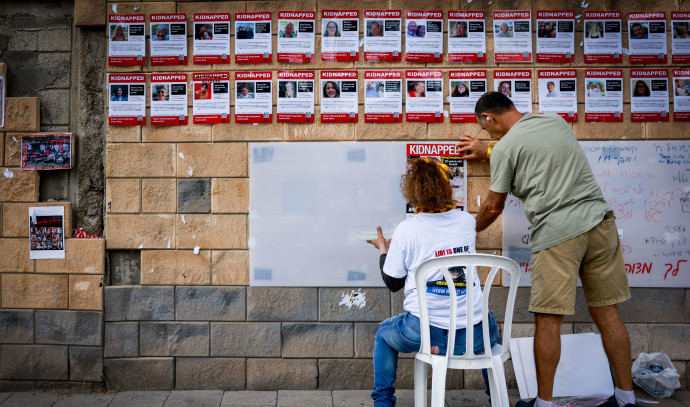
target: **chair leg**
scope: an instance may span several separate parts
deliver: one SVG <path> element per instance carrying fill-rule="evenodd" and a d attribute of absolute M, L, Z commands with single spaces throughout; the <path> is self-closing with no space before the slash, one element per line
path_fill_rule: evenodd
<path fill-rule="evenodd" d="M 488 376 L 489 386 L 491 401 L 491 407 L 500 407 L 502 406 L 499 387 L 497 382 L 497 378 L 495 376 L 493 368 L 488 368 Z"/>
<path fill-rule="evenodd" d="M 432 376 L 431 399 L 431 407 L 445 407 L 445 391 L 447 367 L 446 359 L 442 359 L 435 363 L 432 364 Z"/>
<path fill-rule="evenodd" d="M 414 391 L 415 407 L 426 407 L 427 393 L 427 363 L 424 362 L 417 359 L 415 359 L 414 374 Z"/>
<path fill-rule="evenodd" d="M 493 370 L 492 368 L 493 375 L 497 383 L 497 398 L 500 399 L 500 406 L 505 407 L 509 407 L 509 401 L 507 389 L 507 385 L 505 377 L 505 372 L 503 362 L 500 355 L 499 356 L 492 358 L 493 362 Z M 492 401 L 493 399 L 493 393 L 492 395 Z"/>

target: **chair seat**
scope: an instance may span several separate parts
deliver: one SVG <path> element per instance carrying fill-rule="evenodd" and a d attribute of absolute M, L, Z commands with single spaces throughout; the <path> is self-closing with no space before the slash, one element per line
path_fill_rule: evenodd
<path fill-rule="evenodd" d="M 459 369 L 480 369 L 491 368 L 493 365 L 493 358 L 501 357 L 501 364 L 510 358 L 510 353 L 502 354 L 502 345 L 497 343 L 492 348 L 492 359 L 484 358 L 484 353 L 476 354 L 477 359 L 464 359 L 462 355 L 452 355 L 448 357 L 448 368 Z M 415 358 L 429 364 L 433 364 L 432 359 L 445 359 L 445 355 L 424 354 L 418 352 L 415 356 Z"/>

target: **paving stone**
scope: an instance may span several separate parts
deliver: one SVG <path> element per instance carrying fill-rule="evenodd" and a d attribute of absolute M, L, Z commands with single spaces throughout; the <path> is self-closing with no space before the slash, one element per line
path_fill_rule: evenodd
<path fill-rule="evenodd" d="M 318 317 L 318 289 L 310 287 L 306 288 L 282 287 L 247 287 L 247 318 L 251 321 L 316 321 Z"/>
<path fill-rule="evenodd" d="M 102 381 L 103 363 L 103 349 L 100 347 L 83 347 L 71 346 L 69 351 L 70 369 L 70 380 L 75 382 L 92 381 L 98 382 Z"/>
<path fill-rule="evenodd" d="M 364 289 L 336 288 L 319 288 L 319 321 L 375 321 L 379 322 L 390 317 L 390 291 L 386 288 L 368 288 Z M 363 295 L 366 299 L 366 303 L 363 307 L 341 305 L 341 300 L 354 294 Z"/>
<path fill-rule="evenodd" d="M 37 343 L 72 345 L 87 345 L 100 346 L 102 343 L 103 321 L 103 315 L 101 312 L 85 311 L 50 311 L 38 310 L 36 313 L 36 339 Z"/>
<path fill-rule="evenodd" d="M 211 213 L 211 178 L 202 178 L 200 179 L 177 179 L 177 213 Z"/>
<path fill-rule="evenodd" d="M 225 393 L 220 407 L 269 406 L 275 406 L 277 401 L 277 391 L 236 391 Z"/>
<path fill-rule="evenodd" d="M 41 345 L 0 345 L 0 379 L 35 380 L 68 380 L 68 358 L 66 346 Z"/>
<path fill-rule="evenodd" d="M 246 304 L 245 289 L 242 287 L 176 287 L 176 293 L 175 297 L 176 307 L 176 320 L 209 321 L 238 321 L 245 320 L 246 316 Z"/>
<path fill-rule="evenodd" d="M 140 327 L 140 352 L 142 356 L 209 356 L 209 323 L 205 322 L 188 322 L 184 323 L 176 322 L 141 322 Z"/>
<path fill-rule="evenodd" d="M 317 388 L 318 371 L 317 367 L 317 363 L 315 359 L 283 359 L 263 358 L 257 359 L 247 358 L 247 390 L 256 390 L 289 389 L 309 390 L 313 390 Z"/>
<path fill-rule="evenodd" d="M 278 397 L 277 406 L 284 407 L 296 407 L 308 405 L 315 407 L 331 407 L 333 404 L 331 392 L 327 391 L 311 391 L 289 390 L 278 390 Z"/>
<path fill-rule="evenodd" d="M 206 390 L 214 390 L 218 389 L 227 390 L 240 390 L 245 388 L 246 382 L 246 371 L 245 360 L 238 358 L 234 359 L 228 358 L 178 358 L 176 362 L 176 389 L 181 390 L 187 389 Z"/>
<path fill-rule="evenodd" d="M 112 403 L 115 403 L 123 405 L 154 405 L 158 404 L 162 405 L 170 395 L 170 391 L 123 391 L 117 393 L 113 399 Z"/>
<path fill-rule="evenodd" d="M 184 391 L 172 391 L 170 395 L 166 400 L 165 407 L 185 407 L 189 406 L 202 407 L 217 407 L 223 399 L 223 390 L 186 390 Z"/>
<path fill-rule="evenodd" d="M 34 325 L 34 310 L 0 310 L 0 343 L 33 343 Z"/>
<path fill-rule="evenodd" d="M 104 347 L 104 357 L 108 358 L 125 357 L 134 357 L 138 356 L 139 344 L 139 322 L 112 322 L 105 324 Z"/>
<path fill-rule="evenodd" d="M 341 407 L 362 406 L 373 407 L 373 401 L 370 396 L 371 390 L 336 390 L 332 392 L 333 404 L 334 407 Z"/>
<path fill-rule="evenodd" d="M 2 407 L 51 407 L 59 400 L 60 396 L 55 394 L 45 393 L 15 393 L 2 403 Z"/>
<path fill-rule="evenodd" d="M 107 407 L 116 395 L 114 394 L 75 394 L 77 395 L 65 396 L 56 402 L 52 407 Z"/>
<path fill-rule="evenodd" d="M 335 357 L 353 357 L 353 325 L 350 323 L 283 323 L 282 331 L 283 335 L 283 357 L 310 357 L 314 358 Z"/>
<path fill-rule="evenodd" d="M 172 390 L 174 383 L 174 358 L 143 358 L 131 359 L 104 359 L 104 374 L 111 388 L 118 390 Z"/>
<path fill-rule="evenodd" d="M 120 321 L 159 320 L 174 320 L 174 294 L 173 287 L 131 287 L 122 286 L 118 287 L 105 287 L 104 299 L 105 305 L 105 321 Z"/>
<path fill-rule="evenodd" d="M 318 363 L 319 371 L 319 388 L 326 390 L 360 390 L 371 389 L 374 381 L 373 368 L 373 363 L 371 359 L 320 359 Z"/>
<path fill-rule="evenodd" d="M 231 323 L 211 322 L 211 356 L 218 357 L 279 357 L 281 354 L 281 323 L 268 323 L 246 322 Z"/>

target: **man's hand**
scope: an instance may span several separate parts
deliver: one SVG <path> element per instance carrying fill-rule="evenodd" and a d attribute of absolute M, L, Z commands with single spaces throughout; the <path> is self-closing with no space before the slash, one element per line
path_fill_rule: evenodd
<path fill-rule="evenodd" d="M 487 150 L 488 145 L 480 141 L 474 136 L 467 134 L 465 136 L 461 136 L 460 139 L 461 140 L 456 146 L 459 152 L 465 152 L 464 159 L 471 160 L 478 160 L 482 161 L 487 159 Z"/>
<path fill-rule="evenodd" d="M 377 226 L 377 230 L 378 236 L 376 239 L 366 241 L 376 247 L 380 252 L 382 254 L 387 254 L 388 250 L 391 240 L 390 239 L 386 240 L 383 235 L 381 226 Z"/>

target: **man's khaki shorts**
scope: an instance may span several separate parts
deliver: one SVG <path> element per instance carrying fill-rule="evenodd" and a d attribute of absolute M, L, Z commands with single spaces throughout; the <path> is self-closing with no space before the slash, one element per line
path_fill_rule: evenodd
<path fill-rule="evenodd" d="M 600 307 L 620 303 L 630 298 L 628 280 L 615 221 L 614 215 L 610 211 L 599 224 L 589 231 L 560 244 L 532 254 L 532 286 L 529 311 L 537 313 L 568 315 L 574 314 L 577 280 L 579 275 L 581 280 L 588 307 Z"/>

